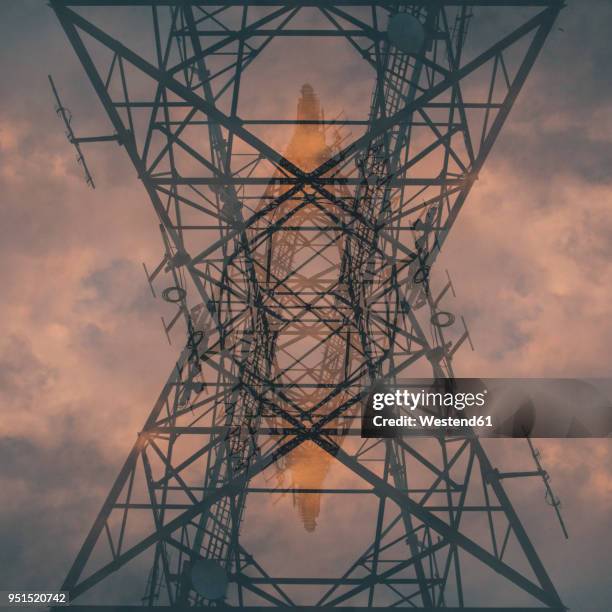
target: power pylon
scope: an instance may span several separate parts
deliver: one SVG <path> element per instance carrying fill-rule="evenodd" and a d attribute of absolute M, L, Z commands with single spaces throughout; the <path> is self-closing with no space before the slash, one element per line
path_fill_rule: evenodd
<path fill-rule="evenodd" d="M 68 124 L 72 144 L 115 139 L 131 159 L 159 220 L 164 249 L 161 263 L 147 275 L 152 287 L 163 282 L 162 298 L 177 309 L 164 329 L 174 335 L 184 325 L 187 342 L 64 582 L 73 599 L 86 596 L 138 558 L 150 568 L 143 580 L 145 606 L 333 607 L 338 606 L 485 609 L 565 609 L 505 491 L 503 479 L 522 475 L 495 470 L 477 436 L 361 440 L 358 422 L 362 403 L 374 383 L 416 376 L 453 377 L 453 360 L 459 348 L 471 341 L 465 321 L 444 306 L 454 289 L 450 279 L 436 292 L 431 281 L 433 265 L 564 3 L 558 0 L 457 0 L 373 2 L 365 0 L 231 0 L 227 2 L 168 0 L 51 0 L 51 4 L 114 129 L 109 136 L 77 138 Z M 248 529 L 247 498 L 291 493 L 308 532 L 316 530 L 320 506 L 329 497 L 375 508 L 372 520 L 358 526 L 365 547 L 334 575 L 274 575 L 243 542 L 242 533 Z M 357 117 L 351 100 L 342 101 L 343 83 L 336 83 L 345 114 L 326 120 L 316 90 L 306 83 L 300 90 L 297 113 L 289 118 L 253 116 L 240 94 L 252 68 L 274 56 L 275 41 L 286 36 L 305 48 L 330 36 L 347 44 L 364 71 L 345 78 L 372 78 L 369 112 Z M 104 24 L 118 11 L 148 35 L 116 38 Z M 325 488 L 325 475 L 340 465 L 354 486 Z M 285 125 L 288 131 L 282 147 L 268 145 L 265 132 Z M 273 554 L 291 556 L 290 540 Z M 68 115 L 56 96 L 65 122 Z"/>

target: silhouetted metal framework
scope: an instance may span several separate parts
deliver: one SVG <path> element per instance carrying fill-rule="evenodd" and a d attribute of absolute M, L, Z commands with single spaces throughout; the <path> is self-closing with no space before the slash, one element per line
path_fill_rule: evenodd
<path fill-rule="evenodd" d="M 163 325 L 170 335 L 184 322 L 188 340 L 64 582 L 73 599 L 89 591 L 137 557 L 148 555 L 150 567 L 143 603 L 149 606 L 216 605 L 192 584 L 194 566 L 208 558 L 229 580 L 224 604 L 249 608 L 267 606 L 469 608 L 487 598 L 474 587 L 474 576 L 498 580 L 489 609 L 565 609 L 504 490 L 503 479 L 522 475 L 495 470 L 475 435 L 431 439 L 361 440 L 358 424 L 361 403 L 375 380 L 393 381 L 426 372 L 437 377 L 452 377 L 455 353 L 470 338 L 465 322 L 443 306 L 453 288 L 450 279 L 437 292 L 430 284 L 432 267 L 563 5 L 557 0 L 518 0 L 371 2 L 363 0 L 190 2 L 176 0 L 50 1 L 110 120 L 114 133 L 100 140 L 116 140 L 129 156 L 159 218 L 164 259 L 148 276 L 152 289 L 165 278 L 162 298 L 176 306 L 176 315 Z M 271 575 L 242 544 L 240 530 L 248 495 L 285 493 L 375 500 L 377 512 L 369 544 L 338 576 Z M 350 45 L 373 79 L 370 113 L 363 117 L 346 116 L 324 119 L 312 87 L 303 86 L 297 119 L 242 117 L 241 84 L 251 65 L 262 61 L 276 37 L 314 38 L 337 37 Z M 364 486 L 343 489 L 270 486 L 262 476 L 284 474 L 296 452 L 341 465 Z M 318 142 L 312 155 L 307 150 L 281 152 L 266 142 L 265 128 L 282 126 Z M 105 11 L 122 6 L 140 10 L 133 40 L 113 37 L 104 25 Z M 408 13 L 424 38 L 418 49 L 387 33 L 387 22 L 398 13 Z M 481 9 L 494 16 L 486 35 L 468 24 Z M 290 555 L 290 541 L 277 553 Z"/>

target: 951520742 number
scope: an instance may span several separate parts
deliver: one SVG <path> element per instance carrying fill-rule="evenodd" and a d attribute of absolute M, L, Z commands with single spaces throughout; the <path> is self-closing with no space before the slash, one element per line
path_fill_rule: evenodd
<path fill-rule="evenodd" d="M 19 591 L 0 591 L 0 607 L 5 606 L 41 606 L 45 607 L 49 606 L 68 605 L 69 601 L 68 592 L 37 591 L 33 592 Z"/>

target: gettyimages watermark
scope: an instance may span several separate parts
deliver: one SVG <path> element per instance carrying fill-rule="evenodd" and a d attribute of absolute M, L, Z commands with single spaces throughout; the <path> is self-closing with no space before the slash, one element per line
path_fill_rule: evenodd
<path fill-rule="evenodd" d="M 612 379 L 490 379 L 463 378 L 459 379 L 407 379 L 390 384 L 382 381 L 374 385 L 370 390 L 362 412 L 361 435 L 365 438 L 389 438 L 414 435 L 426 436 L 437 435 L 457 436 L 476 433 L 479 437 L 587 438 L 592 437 L 608 437 L 612 435 Z"/>

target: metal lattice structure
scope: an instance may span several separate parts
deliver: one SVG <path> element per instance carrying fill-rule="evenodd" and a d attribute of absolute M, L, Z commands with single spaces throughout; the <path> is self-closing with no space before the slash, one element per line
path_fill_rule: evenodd
<path fill-rule="evenodd" d="M 163 326 L 172 335 L 184 325 L 188 340 L 62 587 L 75 598 L 93 591 L 135 559 L 146 559 L 150 572 L 143 580 L 145 606 L 216 605 L 220 599 L 198 585 L 196 574 L 204 567 L 227 586 L 223 604 L 246 607 L 270 606 L 468 608 L 478 605 L 526 610 L 564 608 L 503 487 L 503 477 L 520 476 L 495 470 L 476 436 L 431 439 L 361 440 L 358 420 L 362 402 L 374 382 L 418 376 L 452 377 L 455 352 L 470 339 L 465 321 L 445 308 L 453 284 L 434 290 L 432 267 L 563 5 L 559 0 L 440 0 L 415 2 L 236 0 L 224 2 L 165 0 L 51 0 L 51 5 L 114 127 L 111 136 L 79 139 L 69 130 L 72 143 L 117 140 L 131 160 L 159 219 L 164 248 L 163 260 L 148 276 L 151 286 L 164 282 L 162 298 L 176 307 L 175 316 Z M 277 576 L 266 569 L 241 541 L 248 498 L 292 493 L 307 531 L 315 531 L 321 502 L 333 495 L 343 503 L 354 498 L 375 508 L 363 551 L 334 576 Z M 297 115 L 287 118 L 245 115 L 241 89 L 252 68 L 273 53 L 275 41 L 288 36 L 304 47 L 331 37 L 349 46 L 364 72 L 346 77 L 371 79 L 369 111 L 357 118 L 348 99 L 343 116 L 326 120 L 317 93 L 311 85 L 301 87 Z M 108 12 L 127 10 L 147 41 L 114 37 L 104 25 Z M 325 488 L 325 474 L 339 464 L 361 487 Z M 474 577 L 490 575 L 497 580 L 492 602 L 474 586 Z M 266 129 L 287 128 L 282 149 L 266 141 Z M 494 16 L 484 33 L 476 19 L 482 14 Z M 291 555 L 291 541 L 275 553 Z"/>

